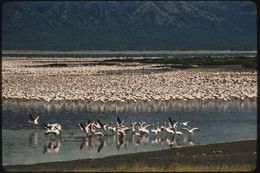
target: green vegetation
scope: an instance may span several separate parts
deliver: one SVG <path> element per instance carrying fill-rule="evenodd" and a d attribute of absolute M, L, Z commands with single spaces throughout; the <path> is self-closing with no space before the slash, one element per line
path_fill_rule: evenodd
<path fill-rule="evenodd" d="M 165 67 L 178 68 L 182 69 L 191 68 L 207 67 L 220 66 L 226 65 L 228 66 L 233 65 L 237 65 L 242 67 L 249 68 L 257 69 L 257 61 L 256 57 L 230 57 L 222 58 L 214 57 L 216 58 L 209 57 L 205 57 L 203 58 L 149 58 L 137 59 L 133 58 L 119 59 L 113 59 L 105 60 L 101 63 L 104 65 L 114 63 L 133 63 L 154 64 L 159 64 Z"/>
<path fill-rule="evenodd" d="M 58 67 L 81 66 L 97 66 L 102 65 L 111 66 L 115 65 L 120 66 L 136 66 L 142 64 L 154 64 L 156 68 L 157 67 L 163 67 L 169 69 L 167 70 L 175 69 L 179 69 L 202 68 L 234 68 L 238 69 L 245 68 L 255 70 L 257 69 L 257 58 L 255 57 L 201 57 L 183 58 L 178 58 L 125 58 L 109 59 L 93 61 L 85 62 L 79 62 L 71 64 L 70 62 L 66 63 L 53 63 L 41 65 L 36 65 L 33 67 Z M 32 66 L 27 66 L 30 67 Z"/>
<path fill-rule="evenodd" d="M 68 67 L 68 64 L 60 64 L 54 63 L 56 64 L 50 64 L 38 65 L 32 66 L 35 67 Z M 32 67 L 30 66 L 25 66 L 28 67 Z"/>

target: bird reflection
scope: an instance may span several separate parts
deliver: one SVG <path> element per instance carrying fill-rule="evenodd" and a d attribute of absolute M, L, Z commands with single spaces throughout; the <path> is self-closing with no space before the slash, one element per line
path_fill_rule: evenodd
<path fill-rule="evenodd" d="M 50 135 L 52 136 L 47 136 L 46 139 L 46 144 L 45 144 L 43 153 L 58 153 L 61 145 L 61 141 L 59 136 L 55 135 Z"/>
<path fill-rule="evenodd" d="M 104 145 L 104 140 L 102 140 L 98 148 L 97 152 L 100 152 Z"/>
<path fill-rule="evenodd" d="M 104 139 L 100 138 L 96 137 L 98 136 L 92 135 L 88 135 L 90 136 L 86 136 L 85 139 L 84 137 L 82 143 L 80 145 L 80 150 L 82 150 L 84 146 L 84 145 L 90 150 L 94 149 L 94 151 L 97 147 L 97 152 L 100 152 L 104 146 Z"/>
<path fill-rule="evenodd" d="M 169 144 L 167 145 L 171 148 L 176 145 L 178 146 L 181 144 L 177 143 L 176 138 L 176 136 L 170 136 L 172 137 L 167 137 L 165 138 L 165 142 Z"/>
<path fill-rule="evenodd" d="M 136 141 L 135 145 L 138 146 L 142 144 L 147 144 L 149 141 L 149 136 L 143 133 L 138 134 L 138 132 L 136 136 L 138 137 Z"/>
<path fill-rule="evenodd" d="M 152 144 L 157 144 L 161 142 L 161 138 L 158 136 L 154 136 L 152 140 L 151 141 Z"/>
<path fill-rule="evenodd" d="M 38 141 L 39 137 L 38 131 L 34 130 L 33 132 L 29 134 L 29 145 L 30 147 L 37 146 L 38 146 L 39 140 Z"/>
<path fill-rule="evenodd" d="M 125 146 L 126 148 L 126 137 L 123 135 L 118 135 L 116 146 L 119 151 L 120 147 Z"/>
<path fill-rule="evenodd" d="M 128 145 L 133 146 L 137 149 L 137 148 L 141 147 L 141 148 L 145 147 L 149 145 L 157 145 L 168 146 L 169 148 L 185 146 L 189 146 L 196 145 L 191 134 L 185 133 L 182 135 L 161 135 L 163 136 L 153 135 L 140 134 L 136 133 L 138 134 L 120 135 L 102 136 L 102 137 L 94 135 L 90 135 L 82 137 L 83 136 L 75 136 L 70 140 L 76 142 L 80 140 L 81 141 L 79 147 L 81 151 L 85 146 L 89 150 L 93 150 L 98 153 L 102 152 L 103 148 L 112 148 L 115 144 L 118 151 L 122 148 L 128 149 Z M 61 136 L 52 134 L 54 135 L 46 135 L 45 138 L 46 142 L 44 146 L 44 150 L 43 153 L 57 153 L 60 151 L 61 141 Z M 30 134 L 29 141 L 29 145 L 32 146 L 38 145 L 39 141 L 37 131 Z M 70 141 L 68 137 L 66 140 Z"/>
<path fill-rule="evenodd" d="M 81 151 L 84 145 L 87 147 L 88 147 L 88 149 L 92 148 L 93 146 L 92 145 L 92 141 L 91 140 L 92 136 L 89 136 L 85 137 L 80 145 L 80 149 Z"/>

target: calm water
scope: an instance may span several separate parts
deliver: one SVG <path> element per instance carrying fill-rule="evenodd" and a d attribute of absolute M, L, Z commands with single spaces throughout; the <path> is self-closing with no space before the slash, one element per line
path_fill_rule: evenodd
<path fill-rule="evenodd" d="M 81 102 L 59 103 L 49 103 L 30 101 L 3 101 L 2 106 L 2 155 L 3 165 L 28 164 L 43 162 L 71 160 L 105 157 L 111 155 L 149 151 L 159 150 L 168 148 L 214 143 L 256 137 L 257 133 L 257 111 L 256 100 L 247 100 L 243 101 L 231 101 L 227 102 L 217 101 L 209 101 L 203 102 L 197 101 L 187 102 L 183 101 L 167 102 L 154 102 L 122 103 L 85 103 Z M 184 134 L 180 136 L 169 136 L 164 133 L 157 136 L 151 134 L 148 136 L 138 137 L 129 133 L 125 138 L 120 138 L 116 135 L 101 137 L 86 137 L 80 129 L 77 123 L 100 119 L 104 123 L 115 122 L 117 116 L 125 120 L 124 124 L 129 126 L 129 123 L 133 121 L 145 121 L 149 124 L 154 124 L 156 128 L 158 123 L 161 125 L 170 117 L 175 120 L 180 121 L 192 120 L 190 126 L 201 128 L 194 135 Z M 44 130 L 41 123 L 54 123 L 59 122 L 62 126 L 62 134 L 58 136 L 50 135 L 44 135 Z M 27 122 L 29 113 L 40 115 L 39 124 L 36 129 Z"/>
<path fill-rule="evenodd" d="M 189 53 L 189 51 L 185 52 L 181 53 L 171 53 L 169 54 L 165 53 L 159 54 L 161 53 L 144 54 L 140 53 L 141 54 L 136 53 L 136 54 L 131 53 L 129 54 L 126 53 L 122 54 L 112 54 L 114 53 L 108 54 L 104 54 L 78 53 L 42 53 L 44 54 L 38 53 L 37 54 L 31 53 L 28 54 L 24 53 L 21 54 L 17 53 L 14 54 L 10 53 L 3 53 L 2 52 L 3 56 L 12 57 L 26 57 L 30 58 L 43 57 L 49 58 L 58 57 L 63 58 L 67 57 L 84 58 L 88 57 L 89 58 L 96 58 L 100 57 L 105 58 L 118 57 L 116 58 L 122 57 L 126 58 L 137 57 L 144 57 L 148 58 L 155 57 L 159 58 L 164 57 L 177 57 L 175 58 L 181 57 L 185 58 L 190 57 L 238 57 L 242 56 L 249 57 L 256 56 L 256 51 L 246 51 L 238 52 L 234 51 L 226 52 L 220 53 L 222 52 L 210 53 L 203 53 L 198 51 L 197 53 L 195 52 Z"/>

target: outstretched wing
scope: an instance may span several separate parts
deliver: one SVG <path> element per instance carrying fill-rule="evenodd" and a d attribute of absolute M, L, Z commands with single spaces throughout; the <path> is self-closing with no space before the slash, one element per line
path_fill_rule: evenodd
<path fill-rule="evenodd" d="M 48 129 L 51 130 L 51 126 L 47 126 L 49 125 L 43 123 L 43 126 L 46 128 L 44 129 Z"/>
<path fill-rule="evenodd" d="M 185 128 L 181 128 L 181 129 L 186 131 L 189 132 L 189 129 L 184 127 Z"/>
<path fill-rule="evenodd" d="M 38 115 L 35 119 L 35 121 L 38 121 L 39 117 Z"/>
<path fill-rule="evenodd" d="M 103 128 L 103 124 L 99 121 L 101 120 L 97 120 L 97 121 L 101 127 L 102 128 Z"/>
<path fill-rule="evenodd" d="M 199 132 L 199 128 L 195 128 L 197 127 L 191 129 L 192 133 L 194 130 L 198 130 Z"/>
<path fill-rule="evenodd" d="M 119 117 L 117 115 L 117 120 L 120 125 L 121 123 L 121 121 Z"/>
<path fill-rule="evenodd" d="M 84 126 L 82 123 L 79 123 L 80 129 L 83 130 L 84 130 L 85 127 Z"/>
<path fill-rule="evenodd" d="M 29 114 L 30 121 L 31 119 L 33 121 L 34 120 L 31 114 Z"/>
<path fill-rule="evenodd" d="M 169 117 L 169 122 L 170 124 L 168 125 L 172 126 L 170 128 L 174 127 L 173 126 L 173 123 L 171 117 Z"/>

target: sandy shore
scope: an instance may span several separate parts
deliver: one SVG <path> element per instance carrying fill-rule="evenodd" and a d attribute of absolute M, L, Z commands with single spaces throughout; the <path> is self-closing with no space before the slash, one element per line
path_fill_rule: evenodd
<path fill-rule="evenodd" d="M 115 65 L 109 66 L 105 65 L 95 66 L 87 66 L 81 65 L 90 61 L 90 59 L 78 58 L 16 58 L 18 59 L 2 58 L 2 95 L 3 99 L 42 100 L 47 102 L 54 101 L 73 101 L 77 100 L 86 101 L 117 102 L 135 102 L 140 101 L 149 102 L 153 100 L 158 101 L 185 100 L 211 100 L 218 99 L 227 101 L 234 99 L 244 100 L 246 98 L 257 98 L 257 72 L 252 72 L 240 71 L 242 72 L 222 71 L 172 70 L 168 71 L 161 67 L 156 66 L 156 64 L 150 65 Z M 56 67 L 57 63 L 65 67 Z M 45 65 L 54 65 L 50 68 Z"/>
<path fill-rule="evenodd" d="M 138 171 L 136 172 L 145 171 L 196 171 L 194 172 L 203 171 L 253 171 L 256 167 L 256 163 L 257 153 L 256 155 L 257 146 L 256 139 L 250 139 L 238 141 L 214 144 L 202 145 L 187 147 L 176 148 L 158 151 L 113 156 L 97 159 L 92 159 L 69 161 L 60 162 L 42 163 L 30 165 L 3 166 L 4 170 L 9 171 L 38 172 L 52 172 L 57 171 L 62 172 L 83 171 Z"/>

